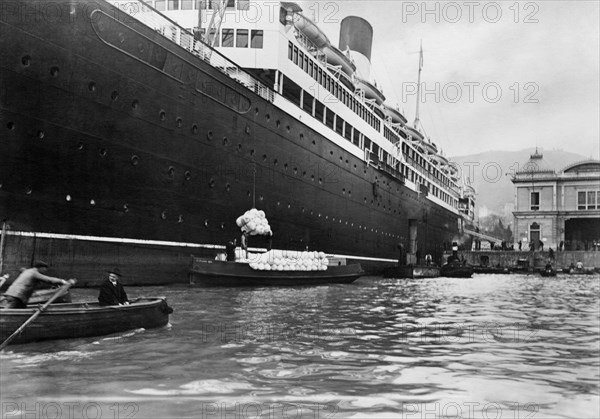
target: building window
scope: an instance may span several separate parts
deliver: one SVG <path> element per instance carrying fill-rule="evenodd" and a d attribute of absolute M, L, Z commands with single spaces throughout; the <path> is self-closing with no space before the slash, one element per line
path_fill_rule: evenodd
<path fill-rule="evenodd" d="M 263 48 L 263 31 L 261 30 L 252 30 L 251 33 L 251 48 Z"/>
<path fill-rule="evenodd" d="M 221 33 L 223 33 L 221 37 L 222 41 L 221 46 L 224 47 L 233 47 L 234 31 L 233 29 L 222 29 Z"/>
<path fill-rule="evenodd" d="M 246 29 L 238 29 L 236 33 L 237 36 L 236 41 L 236 47 L 239 48 L 247 48 L 248 46 L 248 30 Z"/>
<path fill-rule="evenodd" d="M 531 192 L 530 197 L 530 207 L 532 211 L 538 211 L 540 208 L 540 193 L 538 192 Z"/>
<path fill-rule="evenodd" d="M 168 0 L 168 10 L 179 10 L 179 0 Z"/>
<path fill-rule="evenodd" d="M 592 191 L 578 191 L 578 197 L 577 210 L 593 210 L 599 208 L 600 210 L 600 192 Z"/>
<path fill-rule="evenodd" d="M 192 10 L 193 6 L 193 0 L 181 0 L 181 10 Z"/>

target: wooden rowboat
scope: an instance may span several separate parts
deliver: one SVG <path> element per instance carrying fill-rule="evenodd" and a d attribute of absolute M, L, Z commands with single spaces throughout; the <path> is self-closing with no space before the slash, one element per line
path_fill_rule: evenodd
<path fill-rule="evenodd" d="M 99 336 L 141 328 L 149 329 L 164 326 L 168 323 L 169 314 L 172 310 L 163 297 L 142 299 L 129 305 L 117 306 L 101 306 L 96 302 L 68 303 L 50 305 L 29 325 L 10 343 L 25 343 L 46 340 Z M 35 312 L 37 307 L 32 306 L 25 309 L 0 309 L 0 342 L 4 341 L 24 323 Z"/>
<path fill-rule="evenodd" d="M 330 266 L 324 271 L 269 271 L 252 269 L 248 263 L 220 261 L 211 259 L 193 257 L 189 277 L 190 285 L 194 285 L 210 287 L 221 286 L 287 286 L 310 285 L 321 285 L 331 283 L 351 283 L 364 274 L 360 264 L 356 264 L 336 266 Z"/>

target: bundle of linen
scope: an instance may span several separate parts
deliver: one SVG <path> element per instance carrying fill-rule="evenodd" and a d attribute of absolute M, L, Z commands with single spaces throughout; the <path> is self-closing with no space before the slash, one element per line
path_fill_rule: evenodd
<path fill-rule="evenodd" d="M 329 262 L 324 252 L 294 251 L 276 250 L 272 250 L 265 253 L 249 254 L 247 261 L 252 269 L 270 271 L 268 270 L 279 271 L 310 271 L 327 270 Z"/>
<path fill-rule="evenodd" d="M 244 213 L 243 215 L 237 218 L 236 223 L 238 227 L 240 227 L 243 232 L 247 232 L 251 235 L 272 235 L 271 228 L 266 218 L 264 211 L 253 208 Z"/>

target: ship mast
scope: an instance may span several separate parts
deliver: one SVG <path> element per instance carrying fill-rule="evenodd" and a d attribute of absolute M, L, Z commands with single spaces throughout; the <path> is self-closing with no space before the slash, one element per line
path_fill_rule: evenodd
<path fill-rule="evenodd" d="M 420 108 L 420 102 L 421 78 L 421 74 L 423 66 L 423 55 L 422 40 L 421 40 L 419 60 L 418 80 L 417 87 L 417 95 L 416 112 L 413 127 L 418 130 L 418 126 L 420 122 L 419 110 Z"/>

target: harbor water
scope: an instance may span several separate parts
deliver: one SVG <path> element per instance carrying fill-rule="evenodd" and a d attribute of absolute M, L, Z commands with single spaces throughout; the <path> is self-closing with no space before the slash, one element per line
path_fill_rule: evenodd
<path fill-rule="evenodd" d="M 600 307 L 599 302 L 600 276 L 560 275 L 553 279 L 532 275 L 475 275 L 470 279 L 401 280 L 364 277 L 350 285 L 280 288 L 212 288 L 164 287 L 128 288 L 129 297 L 164 295 L 174 310 L 168 327 L 155 330 L 138 330 L 106 337 L 53 341 L 8 347 L 0 356 L 1 418 L 346 418 L 600 418 Z M 73 299 L 95 299 L 97 293 L 91 289 L 74 289 Z"/>

